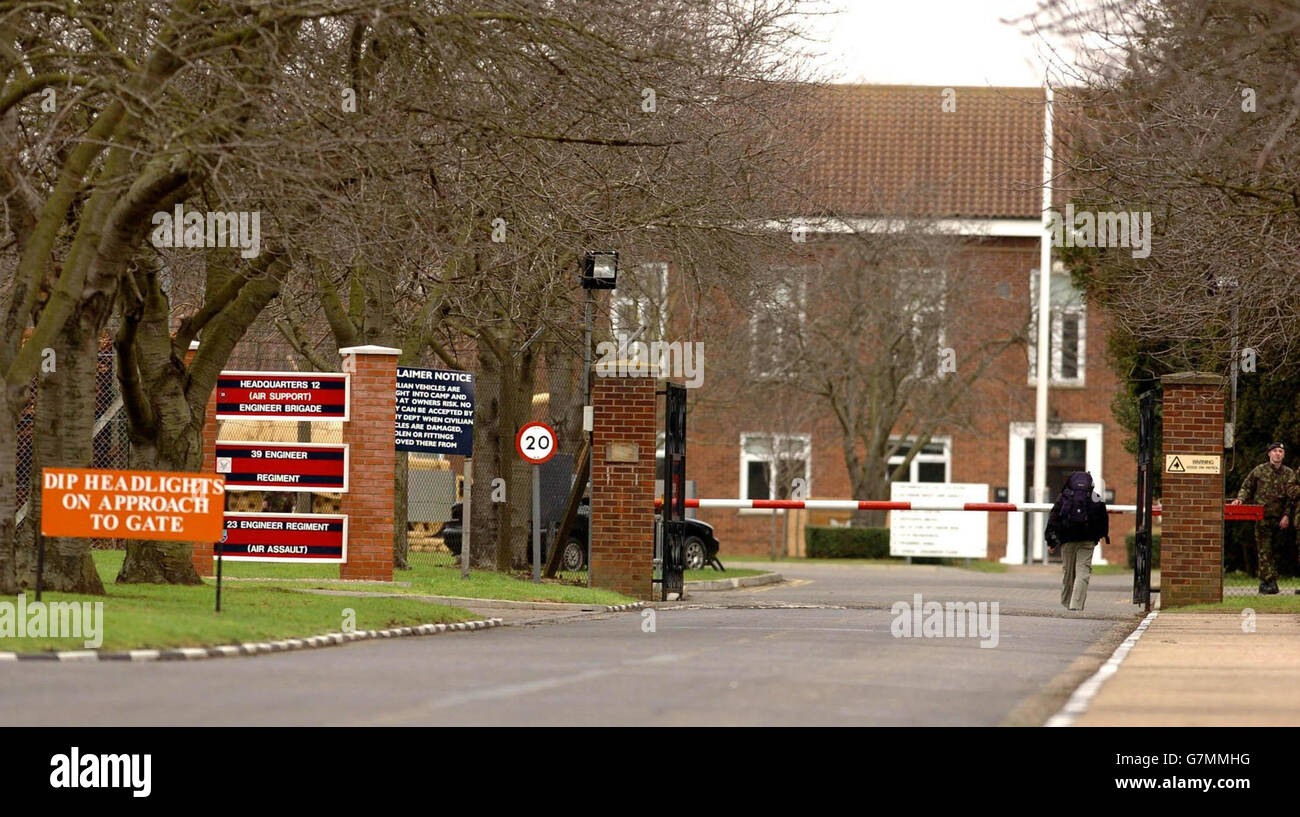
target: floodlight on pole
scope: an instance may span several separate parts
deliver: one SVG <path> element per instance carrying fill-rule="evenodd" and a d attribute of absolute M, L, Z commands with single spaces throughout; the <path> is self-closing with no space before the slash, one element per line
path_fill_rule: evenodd
<path fill-rule="evenodd" d="M 614 289 L 616 285 L 618 258 L 618 251 L 589 251 L 585 255 L 582 271 L 581 282 L 584 289 Z"/>

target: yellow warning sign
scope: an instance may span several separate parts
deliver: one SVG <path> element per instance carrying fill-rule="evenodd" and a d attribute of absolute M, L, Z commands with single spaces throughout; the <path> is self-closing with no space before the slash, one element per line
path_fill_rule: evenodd
<path fill-rule="evenodd" d="M 1221 474 L 1221 456 L 1215 455 L 1165 454 L 1165 473 L 1206 474 Z"/>

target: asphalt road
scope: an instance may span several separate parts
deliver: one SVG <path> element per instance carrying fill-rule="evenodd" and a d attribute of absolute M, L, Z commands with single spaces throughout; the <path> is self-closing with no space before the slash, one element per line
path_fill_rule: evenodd
<path fill-rule="evenodd" d="M 1084 616 L 1065 614 L 1058 605 L 1059 574 L 1049 569 L 993 575 L 949 568 L 781 565 L 787 584 L 723 592 L 697 593 L 686 604 L 655 609 L 653 633 L 643 612 L 571 616 L 485 631 L 376 642 L 262 657 L 162 663 L 0 663 L 0 725 L 197 724 L 486 725 L 643 725 L 774 724 L 887 725 L 1042 723 L 1138 621 L 1123 577 L 1096 577 Z M 999 601 L 997 646 L 982 649 L 979 637 L 895 638 L 889 606 L 920 592 L 924 601 Z"/>

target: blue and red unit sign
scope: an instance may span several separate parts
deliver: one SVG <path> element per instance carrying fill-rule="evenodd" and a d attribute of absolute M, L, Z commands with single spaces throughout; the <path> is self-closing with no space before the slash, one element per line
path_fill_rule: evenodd
<path fill-rule="evenodd" d="M 299 443 L 272 443 L 233 441 L 217 441 L 216 446 L 216 472 L 225 477 L 227 490 L 297 492 L 344 493 L 348 492 L 348 446 L 343 444 Z"/>
<path fill-rule="evenodd" d="M 263 372 L 228 371 L 220 373 L 216 389 L 217 406 L 215 416 L 217 420 L 262 420 L 285 421 L 324 420 L 347 421 L 348 416 L 350 375 L 346 373 Z"/>
<path fill-rule="evenodd" d="M 347 555 L 347 516 L 331 514 L 286 514 L 225 512 L 223 538 L 219 546 L 221 558 L 233 561 L 276 562 L 345 563 Z"/>

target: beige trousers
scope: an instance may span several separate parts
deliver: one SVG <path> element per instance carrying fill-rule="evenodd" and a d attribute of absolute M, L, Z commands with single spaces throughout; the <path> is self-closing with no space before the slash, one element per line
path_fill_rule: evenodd
<path fill-rule="evenodd" d="M 1061 599 L 1062 606 L 1074 611 L 1080 611 L 1084 608 L 1091 571 L 1091 563 L 1095 542 L 1087 541 L 1062 542 L 1063 585 Z"/>

